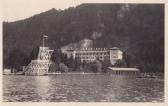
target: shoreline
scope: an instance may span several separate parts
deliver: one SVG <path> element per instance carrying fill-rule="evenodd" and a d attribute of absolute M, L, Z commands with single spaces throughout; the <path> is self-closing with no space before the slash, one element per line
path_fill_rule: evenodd
<path fill-rule="evenodd" d="M 104 73 L 90 73 L 78 72 L 71 72 L 69 73 L 49 73 L 46 75 L 53 75 L 66 74 L 106 74 Z"/>
<path fill-rule="evenodd" d="M 72 72 L 70 73 L 50 73 L 43 75 L 30 75 L 16 74 L 12 73 L 8 74 L 10 73 L 6 74 L 2 74 L 8 76 L 10 76 L 16 75 L 17 76 L 47 76 L 62 75 L 103 75 L 118 76 L 124 76 L 129 77 L 127 76 L 132 76 L 142 79 L 160 79 L 164 80 L 164 76 L 162 75 L 155 75 L 154 77 L 150 76 L 141 76 L 145 73 L 140 73 L 140 75 L 123 75 L 115 74 L 101 73 L 90 73 L 76 72 Z"/>
<path fill-rule="evenodd" d="M 79 75 L 88 74 L 107 74 L 105 73 L 89 73 L 77 72 L 73 73 L 75 72 L 70 72 L 72 73 L 49 73 L 43 76 L 50 75 L 56 75 L 69 74 L 81 74 Z M 5 75 L 24 75 L 19 73 L 20 74 L 15 73 L 17 74 L 13 73 L 6 73 L 8 74 L 4 73 L 2 74 Z M 33 76 L 35 76 L 34 74 Z"/>

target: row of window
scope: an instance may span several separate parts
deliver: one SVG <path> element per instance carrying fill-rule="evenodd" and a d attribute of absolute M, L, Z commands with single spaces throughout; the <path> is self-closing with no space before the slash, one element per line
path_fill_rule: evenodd
<path fill-rule="evenodd" d="M 83 60 L 88 59 L 95 60 L 96 58 L 97 57 L 93 57 L 89 56 L 91 57 L 79 57 L 79 59 L 85 59 Z M 102 59 L 108 59 L 110 58 L 106 58 L 102 56 L 97 58 Z"/>
<path fill-rule="evenodd" d="M 95 57 L 79 57 L 79 59 L 95 59 Z"/>
<path fill-rule="evenodd" d="M 104 52 L 106 53 L 78 53 L 75 55 L 110 55 L 110 53 L 108 52 Z"/>
<path fill-rule="evenodd" d="M 110 58 L 110 56 L 108 55 L 104 56 L 106 55 L 99 56 L 97 56 L 91 55 L 92 56 L 88 55 L 90 56 L 86 55 L 80 55 L 82 56 L 77 56 L 75 57 L 84 58 Z"/>

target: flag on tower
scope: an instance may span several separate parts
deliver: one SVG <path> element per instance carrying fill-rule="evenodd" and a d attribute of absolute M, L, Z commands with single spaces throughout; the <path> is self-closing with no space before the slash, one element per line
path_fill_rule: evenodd
<path fill-rule="evenodd" d="M 43 37 L 48 38 L 48 36 L 44 34 Z"/>

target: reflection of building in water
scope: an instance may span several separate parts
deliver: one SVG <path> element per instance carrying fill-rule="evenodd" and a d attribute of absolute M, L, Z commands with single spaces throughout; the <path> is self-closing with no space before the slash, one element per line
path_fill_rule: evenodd
<path fill-rule="evenodd" d="M 122 57 L 123 52 L 118 48 L 116 47 L 114 47 L 109 49 L 105 48 L 89 48 L 75 49 L 67 50 L 66 54 L 69 59 L 72 55 L 73 59 L 77 58 L 82 62 L 87 61 L 85 62 L 96 61 L 94 60 L 98 59 L 103 61 L 106 60 L 110 61 L 113 66 L 118 60 L 121 60 L 122 62 L 123 55 Z"/>

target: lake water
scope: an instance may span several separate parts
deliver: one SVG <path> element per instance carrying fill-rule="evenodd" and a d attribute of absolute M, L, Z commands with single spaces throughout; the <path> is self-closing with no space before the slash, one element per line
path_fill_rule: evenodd
<path fill-rule="evenodd" d="M 11 75 L 3 75 L 3 101 L 6 102 L 163 102 L 164 100 L 164 80 L 162 79 L 156 79 L 138 78 L 126 76 L 118 75 L 96 74 L 82 74 L 59 74 L 61 75 L 39 76 L 33 76 Z"/>

